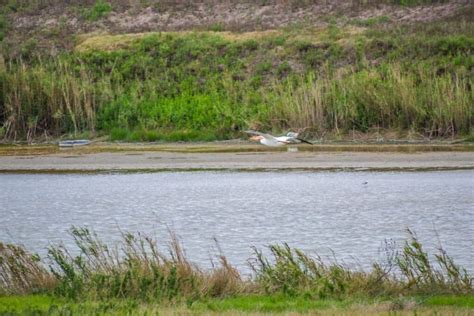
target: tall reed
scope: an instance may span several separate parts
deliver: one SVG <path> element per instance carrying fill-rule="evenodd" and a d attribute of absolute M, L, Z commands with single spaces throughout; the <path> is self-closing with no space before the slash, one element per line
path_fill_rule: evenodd
<path fill-rule="evenodd" d="M 94 82 L 84 65 L 79 65 L 73 70 L 74 66 L 65 61 L 56 60 L 50 64 L 40 63 L 36 65 L 30 65 L 21 62 L 17 64 L 10 63 L 6 65 L 6 70 L 2 78 L 2 100 L 1 104 L 4 120 L 3 125 L 5 137 L 13 140 L 25 137 L 29 140 L 36 136 L 45 134 L 49 135 L 70 132 L 77 133 L 84 130 L 94 131 L 96 123 L 96 109 L 102 98 L 108 91 L 101 91 L 98 87 L 104 87 L 101 82 Z"/>
<path fill-rule="evenodd" d="M 309 293 L 319 297 L 339 297 L 359 295 L 384 296 L 423 294 L 458 293 L 473 293 L 473 278 L 461 267 L 455 264 L 442 248 L 434 256 L 433 263 L 430 255 L 424 251 L 422 246 L 415 234 L 409 231 L 409 237 L 400 253 L 388 243 L 386 263 L 374 263 L 371 271 L 354 271 L 338 263 L 326 264 L 318 257 L 312 257 L 297 249 L 290 248 L 287 244 L 269 246 L 273 261 L 266 258 L 261 251 L 255 250 L 256 256 L 252 266 L 255 272 L 256 281 L 264 288 L 267 293 L 282 292 L 290 294 Z"/>
<path fill-rule="evenodd" d="M 32 254 L 27 251 L 21 246 L 11 244 L 7 244 L 0 242 L 0 295 L 19 294 L 25 294 L 42 292 L 50 290 L 57 285 L 55 278 L 50 274 L 43 262 L 40 261 L 40 257 Z"/>
<path fill-rule="evenodd" d="M 0 73 L 0 137 L 13 140 L 76 134 L 86 131 L 99 132 L 129 139 L 173 139 L 159 135 L 178 132 L 184 135 L 202 135 L 202 139 L 219 139 L 238 136 L 236 132 L 250 127 L 278 132 L 289 129 L 308 128 L 322 133 L 331 132 L 345 133 L 351 131 L 367 132 L 372 129 L 413 130 L 429 137 L 440 137 L 471 134 L 474 121 L 474 98 L 472 77 L 467 70 L 470 63 L 460 58 L 469 53 L 471 43 L 467 37 L 451 38 L 449 34 L 427 44 L 419 60 L 413 64 L 405 62 L 414 49 L 412 39 L 406 39 L 395 52 L 388 52 L 384 45 L 394 45 L 379 34 L 380 46 L 366 48 L 372 54 L 387 54 L 378 63 L 370 65 L 347 60 L 356 48 L 347 48 L 346 55 L 333 53 L 337 43 L 327 44 L 326 53 L 336 55 L 323 63 L 318 61 L 322 49 L 310 43 L 292 42 L 283 47 L 296 56 L 276 56 L 275 40 L 267 39 L 260 44 L 254 40 L 233 42 L 219 36 L 205 33 L 181 35 L 169 34 L 148 36 L 133 43 L 125 50 L 107 52 L 85 51 L 29 61 L 8 60 Z M 273 68 L 270 62 L 259 62 L 268 52 L 277 64 L 287 60 L 297 63 L 305 63 L 309 57 L 317 61 L 297 72 L 284 73 L 290 66 Z M 451 66 L 443 66 L 447 59 Z M 124 133 L 111 133 L 119 129 Z M 441 52 L 449 57 L 439 56 Z"/>
<path fill-rule="evenodd" d="M 387 247 L 387 258 L 385 262 L 374 262 L 372 270 L 355 270 L 337 263 L 326 263 L 318 257 L 314 257 L 286 244 L 269 245 L 270 258 L 258 249 L 254 249 L 255 254 L 250 264 L 255 274 L 249 279 L 245 279 L 228 262 L 224 256 L 220 255 L 220 263 L 209 270 L 204 270 L 194 264 L 186 257 L 178 240 L 172 235 L 167 254 L 161 251 L 155 239 L 139 234 L 123 233 L 121 243 L 113 245 L 104 244 L 93 232 L 86 228 L 72 228 L 71 233 L 75 241 L 75 247 L 50 246 L 48 260 L 40 260 L 38 256 L 32 255 L 20 246 L 0 244 L 0 295 L 10 294 L 47 293 L 71 299 L 107 300 L 114 298 L 129 298 L 146 301 L 175 302 L 196 300 L 206 298 L 261 293 L 281 293 L 289 295 L 309 295 L 321 298 L 340 298 L 358 296 L 388 296 L 430 294 L 474 294 L 473 277 L 441 249 L 433 256 L 426 253 L 416 236 L 412 232 L 400 253 L 392 244 Z"/>
<path fill-rule="evenodd" d="M 76 257 L 64 246 L 53 247 L 49 248 L 49 256 L 52 261 L 51 269 L 52 273 L 58 281 L 58 285 L 55 289 L 56 295 L 72 298 L 81 298 L 86 297 L 93 300 L 112 298 L 131 298 L 147 300 L 174 301 L 184 298 L 190 300 L 210 296 L 214 297 L 237 294 L 244 286 L 239 275 L 235 269 L 228 264 L 225 258 L 221 258 L 220 266 L 210 271 L 204 271 L 190 262 L 186 257 L 176 237 L 172 236 L 168 249 L 170 254 L 165 255 L 158 249 L 157 242 L 152 238 L 137 234 L 124 233 L 121 245 L 117 247 L 110 247 L 101 242 L 94 233 L 85 228 L 73 228 L 71 233 L 80 252 Z"/>
<path fill-rule="evenodd" d="M 474 123 L 473 110 L 474 98 L 471 78 L 457 75 L 447 74 L 437 75 L 432 71 L 421 68 L 414 72 L 405 70 L 398 64 L 388 64 L 381 67 L 358 71 L 347 69 L 345 75 L 327 74 L 317 77 L 311 75 L 300 78 L 297 82 L 289 81 L 282 85 L 278 82 L 274 83 L 270 92 L 265 94 L 267 98 L 266 102 L 272 106 L 272 117 L 281 119 L 283 128 L 308 127 L 316 127 L 329 130 L 337 129 L 366 131 L 373 127 L 418 130 L 428 135 L 441 136 L 470 132 Z"/>

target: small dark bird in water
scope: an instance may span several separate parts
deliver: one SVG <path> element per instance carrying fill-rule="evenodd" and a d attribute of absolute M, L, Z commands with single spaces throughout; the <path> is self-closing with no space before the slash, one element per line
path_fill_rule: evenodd
<path fill-rule="evenodd" d="M 366 181 L 362 183 L 365 185 L 367 185 L 369 183 Z"/>

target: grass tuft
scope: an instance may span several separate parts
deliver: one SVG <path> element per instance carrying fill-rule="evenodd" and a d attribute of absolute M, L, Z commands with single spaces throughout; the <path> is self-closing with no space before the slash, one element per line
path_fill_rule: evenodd
<path fill-rule="evenodd" d="M 97 0 L 94 5 L 90 8 L 86 8 L 81 11 L 81 14 L 83 18 L 89 21 L 97 21 L 102 18 L 106 16 L 112 9 L 112 8 L 111 4 L 103 0 Z"/>

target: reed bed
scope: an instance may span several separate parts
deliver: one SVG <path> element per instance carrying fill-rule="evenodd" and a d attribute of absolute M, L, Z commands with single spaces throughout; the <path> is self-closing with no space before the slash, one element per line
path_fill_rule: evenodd
<path fill-rule="evenodd" d="M 15 72 L 10 75 L 3 74 L 3 85 L 6 92 L 3 99 L 4 113 L 3 133 L 5 137 L 13 139 L 25 137 L 29 140 L 40 134 L 55 131 L 65 131 L 69 130 L 76 133 L 80 130 L 94 130 L 96 95 L 94 86 L 85 69 L 80 69 L 76 77 L 68 69 L 69 65 L 63 62 L 58 61 L 52 65 L 54 72 L 41 64 L 32 67 L 22 64 L 15 67 Z"/>
<path fill-rule="evenodd" d="M 99 301 L 113 299 L 129 299 L 167 303 L 189 302 L 209 298 L 229 297 L 246 294 L 265 294 L 304 295 L 316 298 L 329 298 L 338 299 L 354 297 L 396 297 L 400 295 L 439 294 L 474 294 L 473 278 L 441 249 L 432 257 L 427 254 L 414 234 L 410 232 L 410 236 L 401 250 L 397 250 L 393 247 L 387 247 L 387 262 L 373 264 L 371 271 L 354 270 L 337 263 L 325 263 L 320 258 L 312 256 L 286 244 L 270 245 L 268 257 L 260 250 L 254 248 L 254 258 L 249 262 L 254 272 L 250 278 L 243 278 L 221 254 L 219 264 L 208 270 L 204 270 L 195 265 L 186 257 L 178 240 L 172 234 L 168 247 L 168 253 L 161 252 L 155 239 L 139 234 L 123 233 L 121 243 L 106 246 L 93 232 L 86 228 L 72 228 L 71 232 L 77 247 L 51 246 L 47 258 L 40 259 L 19 246 L 0 244 L 0 295 L 44 293 L 67 299 Z"/>
<path fill-rule="evenodd" d="M 420 69 L 416 72 L 405 72 L 399 64 L 389 64 L 384 67 L 358 71 L 350 69 L 342 76 L 331 74 L 296 76 L 290 80 L 274 81 L 271 85 L 253 89 L 250 82 L 227 81 L 211 78 L 206 91 L 197 91 L 193 88 L 186 87 L 177 95 L 166 96 L 157 92 L 155 88 L 161 84 L 158 79 L 149 79 L 145 82 L 134 80 L 127 83 L 114 83 L 111 77 L 94 79 L 82 64 L 76 74 L 68 73 L 69 65 L 59 62 L 52 70 L 44 66 L 10 65 L 7 73 L 3 75 L 3 83 L 1 111 L 3 115 L 2 136 L 8 140 L 31 139 L 43 136 L 56 136 L 68 133 L 76 135 L 87 131 L 93 134 L 97 131 L 109 134 L 114 130 L 117 139 L 146 140 L 157 140 L 175 130 L 194 131 L 198 138 L 212 130 L 209 139 L 232 137 L 236 130 L 250 127 L 276 131 L 307 128 L 325 132 L 367 131 L 372 128 L 403 130 L 412 130 L 431 137 L 470 134 L 474 122 L 473 109 L 474 100 L 471 78 L 454 74 L 435 75 L 431 71 Z M 121 135 L 116 129 L 126 130 Z M 149 136 L 151 131 L 155 131 L 156 136 Z"/>
<path fill-rule="evenodd" d="M 473 44 L 469 37 L 449 33 L 453 27 L 441 31 L 428 27 L 424 31 L 409 29 L 417 34 L 413 37 L 376 29 L 355 39 L 348 37 L 345 46 L 340 44 L 339 35 L 333 38 L 331 33 L 345 34 L 343 29 L 333 26 L 315 35 L 324 41 L 320 45 L 304 39 L 290 40 L 297 35 L 292 29 L 263 38 L 233 41 L 212 32 L 155 34 L 130 41 L 124 49 L 67 53 L 52 57 L 31 56 L 6 60 L 0 68 L 0 137 L 10 141 L 56 137 L 66 134 L 79 135 L 86 132 L 90 135 L 107 134 L 114 140 L 204 140 L 223 139 L 237 136 L 240 129 L 255 128 L 277 132 L 289 129 L 341 134 L 355 131 L 364 133 L 372 129 L 384 129 L 416 132 L 428 137 L 448 137 L 472 134 L 474 96 L 470 72 Z M 462 22 L 468 34 L 473 25 Z"/>
<path fill-rule="evenodd" d="M 307 76 L 296 84 L 291 82 L 283 85 L 277 83 L 273 85 L 274 93 L 268 103 L 274 106 L 272 116 L 285 119 L 282 128 L 293 128 L 300 126 L 312 128 L 316 127 L 320 130 L 355 130 L 364 132 L 375 127 L 385 129 L 414 130 L 430 136 L 454 135 L 458 133 L 469 133 L 472 128 L 473 106 L 472 79 L 450 74 L 437 76 L 429 71 L 421 69 L 415 72 L 405 72 L 399 64 L 392 64 L 382 68 L 373 68 L 360 71 L 349 70 L 345 76 L 327 75 L 321 77 Z"/>

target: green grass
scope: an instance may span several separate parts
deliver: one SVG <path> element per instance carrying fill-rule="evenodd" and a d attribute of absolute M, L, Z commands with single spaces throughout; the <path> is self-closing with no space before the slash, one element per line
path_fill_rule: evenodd
<path fill-rule="evenodd" d="M 140 314 L 142 309 L 140 303 L 130 300 L 111 300 L 107 302 L 86 301 L 78 302 L 41 295 L 29 295 L 25 296 L 0 296 L 0 315 L 46 315 L 85 314 L 130 315 L 130 313 Z M 159 305 L 155 304 L 150 304 L 143 308 L 143 311 L 155 312 L 159 309 Z"/>
<path fill-rule="evenodd" d="M 319 299 L 302 296 L 292 297 L 280 295 L 244 295 L 220 299 L 201 300 L 188 304 L 160 304 L 151 302 L 145 304 L 131 300 L 110 300 L 106 302 L 94 301 L 75 302 L 43 295 L 29 295 L 25 296 L 0 296 L 0 314 L 12 314 L 61 315 L 65 313 L 110 314 L 119 315 L 142 314 L 147 313 L 156 314 L 167 313 L 194 314 L 199 315 L 211 313 L 220 314 L 245 314 L 292 313 L 305 314 L 313 312 L 336 314 L 353 312 L 359 314 L 370 311 L 387 312 L 398 310 L 404 311 L 406 302 L 418 302 L 409 308 L 430 313 L 443 311 L 452 313 L 459 312 L 465 312 L 473 309 L 474 296 L 438 296 L 422 300 L 415 297 L 408 297 L 392 299 L 382 299 L 376 300 L 364 298 L 343 300 Z"/>
<path fill-rule="evenodd" d="M 288 312 L 307 313 L 313 311 L 322 311 L 327 310 L 338 311 L 350 310 L 357 306 L 365 306 L 365 308 L 372 306 L 383 305 L 391 305 L 390 309 L 394 309 L 396 304 L 401 304 L 401 310 L 406 302 L 416 302 L 418 308 L 423 307 L 444 307 L 448 306 L 458 308 L 461 310 L 465 308 L 474 309 L 474 295 L 464 296 L 460 295 L 456 296 L 448 296 L 444 295 L 434 296 L 427 299 L 421 299 L 414 297 L 392 298 L 387 297 L 375 299 L 371 298 L 363 297 L 339 300 L 329 299 L 318 299 L 310 296 L 260 295 L 248 295 L 229 298 L 205 300 L 196 302 L 191 305 L 191 309 L 199 312 L 210 311 L 218 312 L 237 311 L 248 313 L 253 312 L 275 313 Z"/>
<path fill-rule="evenodd" d="M 216 132 L 211 130 L 149 130 L 142 128 L 131 130 L 124 128 L 113 128 L 110 132 L 110 140 L 113 141 L 142 142 L 151 142 L 162 141 L 171 142 L 194 141 L 212 141 L 222 139 L 222 136 L 216 134 Z"/>
<path fill-rule="evenodd" d="M 36 312 L 40 313 L 44 313 L 56 306 L 64 305 L 66 301 L 59 299 L 44 295 L 29 295 L 27 296 L 0 296 L 0 314 L 4 314 L 16 312 L 19 313 L 32 313 Z"/>
<path fill-rule="evenodd" d="M 463 307 L 467 308 L 474 309 L 474 295 L 466 296 L 450 296 L 444 295 L 442 296 L 434 296 L 427 299 L 423 301 L 423 304 L 429 306 L 450 306 Z"/>
<path fill-rule="evenodd" d="M 93 22 L 98 20 L 106 16 L 112 9 L 112 8 L 111 4 L 106 1 L 102 0 L 97 0 L 94 5 L 90 8 L 86 8 L 82 9 L 81 14 L 82 17 L 87 20 Z"/>
<path fill-rule="evenodd" d="M 193 303 L 192 309 L 198 311 L 204 311 L 208 310 L 218 312 L 230 311 L 253 312 L 278 313 L 289 311 L 301 313 L 317 310 L 334 309 L 334 308 L 343 309 L 351 305 L 351 301 L 323 300 L 315 299 L 308 297 L 293 297 L 281 295 L 269 295 L 267 296 L 257 295 L 249 296 L 241 296 L 230 298 L 212 300 Z"/>

